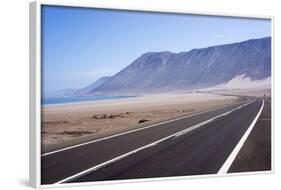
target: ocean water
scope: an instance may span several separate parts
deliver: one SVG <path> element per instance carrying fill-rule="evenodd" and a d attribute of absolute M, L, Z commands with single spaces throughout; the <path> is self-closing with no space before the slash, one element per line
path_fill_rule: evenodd
<path fill-rule="evenodd" d="M 112 99 L 120 99 L 136 97 L 137 96 L 83 96 L 79 97 L 62 97 L 46 98 L 42 97 L 41 99 L 41 103 L 42 105 L 51 104 L 70 103 L 73 102 L 93 101 L 105 100 Z"/>

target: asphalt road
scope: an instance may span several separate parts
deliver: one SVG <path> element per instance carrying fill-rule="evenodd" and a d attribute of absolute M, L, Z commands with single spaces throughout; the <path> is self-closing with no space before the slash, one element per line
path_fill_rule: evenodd
<path fill-rule="evenodd" d="M 271 122 L 271 99 L 266 99 L 263 110 L 254 128 L 241 149 L 235 160 L 229 169 L 229 173 L 243 172 L 264 171 L 270 171 L 272 168 L 272 147 L 271 140 L 272 134 L 271 127 L 272 129 Z"/>
<path fill-rule="evenodd" d="M 139 178 L 156 177 L 164 177 L 188 175 L 211 174 L 217 173 L 252 122 L 256 116 L 261 107 L 262 101 L 258 100 L 249 104 L 249 100 L 246 102 L 242 102 L 238 104 L 202 113 L 173 121 L 160 124 L 152 127 L 84 145 L 46 155 L 41 157 L 41 183 L 45 184 L 77 182 Z"/>

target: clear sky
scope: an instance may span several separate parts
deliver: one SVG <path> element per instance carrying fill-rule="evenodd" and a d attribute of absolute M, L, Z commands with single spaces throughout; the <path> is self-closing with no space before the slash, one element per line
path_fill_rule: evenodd
<path fill-rule="evenodd" d="M 52 6 L 42 6 L 42 80 L 43 94 L 60 89 L 85 87 L 99 78 L 105 76 L 111 76 L 131 63 L 142 54 L 151 51 L 168 51 L 175 52 L 188 51 L 194 48 L 201 48 L 209 46 L 242 41 L 250 39 L 271 36 L 271 24 L 270 20 L 258 19 L 251 19 L 228 17 L 202 16 L 197 15 L 171 14 L 111 10 L 87 8 L 79 8 Z"/>

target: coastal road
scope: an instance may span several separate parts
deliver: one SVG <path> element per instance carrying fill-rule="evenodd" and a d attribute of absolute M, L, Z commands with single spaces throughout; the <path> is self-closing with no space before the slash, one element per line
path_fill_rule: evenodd
<path fill-rule="evenodd" d="M 100 139 L 52 152 L 46 153 L 41 156 L 41 183 L 46 184 L 95 181 L 139 178 L 156 177 L 164 177 L 188 175 L 213 174 L 220 172 L 226 172 L 235 158 L 235 150 L 241 148 L 243 144 L 242 141 L 247 139 L 247 135 L 252 129 L 262 110 L 264 103 L 262 100 L 248 100 L 232 105 L 191 115 L 165 122 Z"/>

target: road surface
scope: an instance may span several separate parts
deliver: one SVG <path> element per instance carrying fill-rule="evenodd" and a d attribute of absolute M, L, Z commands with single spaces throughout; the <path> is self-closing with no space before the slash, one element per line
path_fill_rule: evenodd
<path fill-rule="evenodd" d="M 47 184 L 77 182 L 83 182 L 107 180 L 133 179 L 138 178 L 179 176 L 188 175 L 215 174 L 220 170 L 252 123 L 258 116 L 263 106 L 263 101 L 259 100 L 249 100 L 233 105 L 193 115 L 162 123 L 142 129 L 107 138 L 45 154 L 41 155 L 41 184 Z"/>
<path fill-rule="evenodd" d="M 271 126 L 271 100 L 267 99 L 264 106 L 263 111 L 260 116 L 255 126 L 244 145 L 241 149 L 235 160 L 229 169 L 228 173 L 229 172 L 233 173 L 238 172 L 242 172 L 265 171 L 270 171 L 272 168 L 272 148 L 271 139 L 272 135 Z"/>

